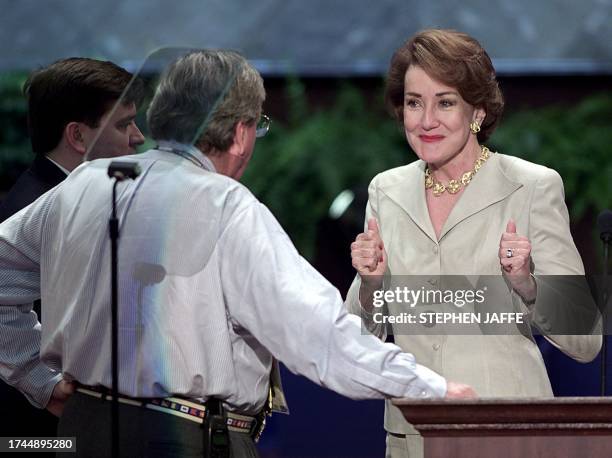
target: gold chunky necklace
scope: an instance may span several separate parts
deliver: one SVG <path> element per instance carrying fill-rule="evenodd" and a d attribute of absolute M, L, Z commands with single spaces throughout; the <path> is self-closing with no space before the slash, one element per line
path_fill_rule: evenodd
<path fill-rule="evenodd" d="M 425 168 L 425 189 L 433 188 L 433 193 L 435 197 L 438 197 L 446 191 L 447 191 L 451 194 L 455 194 L 460 191 L 461 186 L 466 187 L 471 181 L 474 176 L 487 160 L 492 153 L 484 144 L 481 148 L 481 154 L 479 158 L 477 158 L 474 164 L 473 169 L 464 173 L 459 180 L 452 179 L 445 185 L 442 183 L 435 180 L 428 166 Z"/>

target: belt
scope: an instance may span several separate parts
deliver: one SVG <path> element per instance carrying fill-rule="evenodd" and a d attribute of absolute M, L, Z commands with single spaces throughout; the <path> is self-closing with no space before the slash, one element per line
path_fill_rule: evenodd
<path fill-rule="evenodd" d="M 117 399 L 119 403 L 152 410 L 176 416 L 201 424 L 203 423 L 209 409 L 206 405 L 176 397 L 158 398 L 134 398 L 123 396 L 118 396 Z M 257 440 L 261 434 L 263 427 L 260 414 L 256 417 L 226 411 L 225 413 L 228 430 L 241 433 L 247 433 Z M 77 392 L 103 400 L 111 401 L 112 397 L 105 388 L 99 387 L 81 386 L 76 389 Z"/>

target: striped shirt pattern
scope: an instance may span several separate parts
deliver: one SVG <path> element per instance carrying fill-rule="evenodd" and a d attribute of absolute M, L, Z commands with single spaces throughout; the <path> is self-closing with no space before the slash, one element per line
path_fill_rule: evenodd
<path fill-rule="evenodd" d="M 241 184 L 216 172 L 205 156 L 191 147 L 203 167 L 167 151 L 153 150 L 124 159 L 138 162 L 143 173 L 135 180 L 119 183 L 117 203 L 121 234 L 119 242 L 119 348 L 120 394 L 134 397 L 153 398 L 173 396 L 204 400 L 211 395 L 223 400 L 229 410 L 252 414 L 259 412 L 266 400 L 274 357 L 285 363 L 289 369 L 339 393 L 357 399 L 391 397 L 438 397 L 446 394 L 445 378 L 416 363 L 413 356 L 362 332 L 359 318 L 346 312 L 339 292 L 302 258 L 272 214 Z M 110 160 L 103 159 L 82 164 L 61 184 L 0 225 L 0 305 L 0 376 L 23 391 L 33 404 L 44 407 L 60 375 L 90 386 L 111 386 L 110 353 L 110 243 L 108 235 L 112 185 L 106 173 Z M 42 295 L 42 330 L 28 304 Z"/>

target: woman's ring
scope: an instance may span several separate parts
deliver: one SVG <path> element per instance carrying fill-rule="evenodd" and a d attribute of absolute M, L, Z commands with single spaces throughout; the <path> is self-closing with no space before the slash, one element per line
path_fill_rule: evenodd
<path fill-rule="evenodd" d="M 513 250 L 511 249 L 507 249 L 506 252 L 506 256 L 507 258 L 511 258 L 513 255 Z"/>

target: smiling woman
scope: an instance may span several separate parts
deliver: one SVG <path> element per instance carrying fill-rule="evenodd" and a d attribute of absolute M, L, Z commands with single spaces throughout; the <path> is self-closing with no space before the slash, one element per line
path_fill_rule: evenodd
<path fill-rule="evenodd" d="M 369 330 L 384 339 L 389 328 L 395 335 L 395 342 L 405 351 L 413 353 L 417 360 L 451 380 L 469 384 L 482 397 L 553 396 L 544 364 L 528 324 L 508 335 L 432 335 L 417 323 L 409 330 L 393 322 L 388 327 L 373 319 L 373 293 L 410 276 L 428 276 L 426 289 L 445 281 L 444 275 L 481 276 L 503 276 L 503 290 L 495 300 L 506 313 L 530 313 L 532 324 L 559 348 L 578 361 L 591 361 L 599 351 L 602 339 L 597 335 L 555 336 L 544 323 L 555 316 L 544 316 L 545 304 L 553 303 L 560 307 L 568 299 L 547 287 L 543 275 L 584 275 L 583 264 L 571 237 L 562 181 L 555 171 L 514 157 L 493 153 L 483 144 L 494 131 L 503 110 L 503 100 L 490 58 L 478 42 L 466 34 L 448 30 L 425 30 L 415 35 L 396 51 L 391 61 L 387 82 L 386 101 L 395 117 L 403 127 L 407 141 L 420 160 L 376 175 L 370 184 L 366 218 L 366 229 L 351 246 L 352 263 L 358 273 L 347 296 L 347 307 L 362 318 Z M 387 402 L 385 418 L 388 457 L 422 456 L 421 438 L 395 407 Z M 392 300 L 383 304 L 389 316 L 399 316 L 408 311 L 406 304 Z"/>
<path fill-rule="evenodd" d="M 433 170 L 433 175 L 443 176 L 448 180 L 456 176 L 455 170 L 464 170 L 468 165 L 473 163 L 480 153 L 477 140 L 466 127 L 473 123 L 481 124 L 486 114 L 482 108 L 476 108 L 465 101 L 456 90 L 433 79 L 421 67 L 411 66 L 405 73 L 405 101 L 403 111 L 403 121 L 407 139 L 419 158 L 428 163 Z"/>

